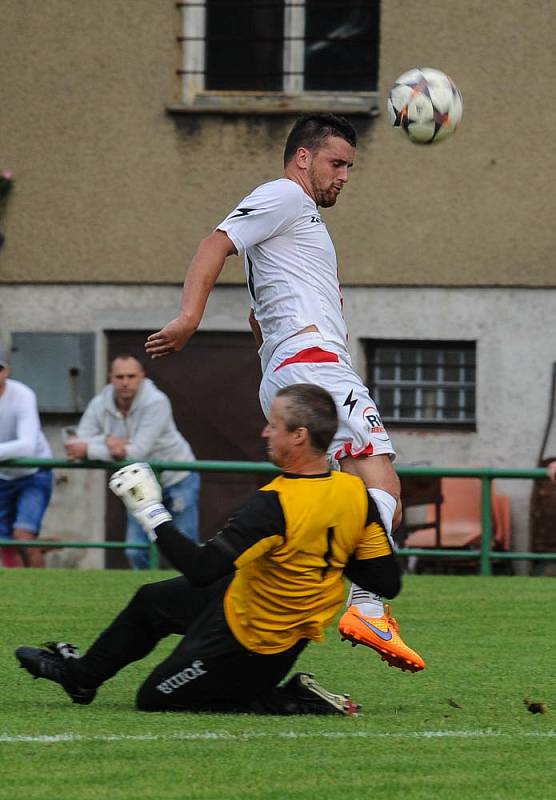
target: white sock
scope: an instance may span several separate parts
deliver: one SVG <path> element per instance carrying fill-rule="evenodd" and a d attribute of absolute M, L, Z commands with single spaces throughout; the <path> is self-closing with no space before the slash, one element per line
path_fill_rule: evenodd
<path fill-rule="evenodd" d="M 367 591 L 352 583 L 346 606 L 357 605 L 359 611 L 367 617 L 376 618 L 383 616 L 385 612 L 382 597 Z M 371 488 L 368 488 L 368 492 L 376 504 L 392 547 L 394 547 L 391 537 L 392 522 L 397 503 L 394 497 L 383 490 Z"/>
<path fill-rule="evenodd" d="M 396 499 L 389 493 L 380 489 L 368 488 L 367 491 L 376 504 L 391 545 L 394 549 L 394 545 L 391 537 L 393 517 L 396 509 L 397 503 Z"/>

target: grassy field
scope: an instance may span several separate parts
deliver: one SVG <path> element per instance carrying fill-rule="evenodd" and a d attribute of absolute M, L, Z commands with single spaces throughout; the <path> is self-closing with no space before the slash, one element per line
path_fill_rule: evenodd
<path fill-rule="evenodd" d="M 0 672 L 1 713 L 0 730 L 0 798 L 12 800 L 55 798 L 85 800 L 92 798 L 163 800 L 173 798 L 243 800 L 344 800 L 353 798 L 493 800 L 545 800 L 556 795 L 556 694 L 554 653 L 556 638 L 556 582 L 549 578 L 410 576 L 394 607 L 406 641 L 420 651 L 427 661 L 427 671 L 414 675 L 388 668 L 372 651 L 342 643 L 332 630 L 325 645 L 308 647 L 298 665 L 334 691 L 349 691 L 364 708 L 360 718 L 303 718 L 141 713 L 134 710 L 134 693 L 146 674 L 174 644 L 168 639 L 145 661 L 130 666 L 102 689 L 91 707 L 73 706 L 61 688 L 44 680 L 34 681 L 16 665 L 12 650 L 19 645 L 61 639 L 86 647 L 146 576 L 128 572 L 81 572 L 56 570 L 0 570 L 3 612 Z M 523 699 L 545 703 L 546 713 L 531 714 Z M 155 573 L 146 578 L 153 581 L 170 574 Z"/>

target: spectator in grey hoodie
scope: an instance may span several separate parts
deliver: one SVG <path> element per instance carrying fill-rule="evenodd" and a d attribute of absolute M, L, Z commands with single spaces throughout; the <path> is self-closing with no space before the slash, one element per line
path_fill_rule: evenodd
<path fill-rule="evenodd" d="M 141 363 L 130 354 L 119 354 L 110 364 L 110 383 L 90 401 L 79 423 L 76 436 L 65 443 L 66 453 L 70 459 L 193 461 L 195 457 L 189 444 L 176 428 L 169 399 L 145 374 Z M 198 542 L 198 501 L 200 480 L 197 472 L 164 471 L 160 477 L 164 500 L 173 515 L 177 528 L 191 540 Z M 133 548 L 134 544 L 148 542 L 146 535 L 133 516 L 128 515 L 126 541 L 129 546 L 126 552 L 131 567 L 135 569 L 148 569 L 148 551 Z"/>

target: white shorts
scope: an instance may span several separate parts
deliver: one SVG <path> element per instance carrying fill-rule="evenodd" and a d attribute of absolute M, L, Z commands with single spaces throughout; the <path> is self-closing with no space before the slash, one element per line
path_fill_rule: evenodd
<path fill-rule="evenodd" d="M 395 459 L 395 452 L 379 415 L 377 408 L 366 387 L 353 369 L 348 353 L 330 342 L 325 342 L 318 333 L 309 333 L 291 337 L 281 344 L 272 355 L 262 378 L 260 389 L 260 401 L 263 412 L 268 420 L 271 405 L 278 390 L 291 384 L 310 383 L 323 387 L 331 394 L 337 406 L 339 419 L 338 429 L 329 447 L 328 454 L 331 459 L 339 460 L 347 456 L 354 457 L 387 454 Z"/>

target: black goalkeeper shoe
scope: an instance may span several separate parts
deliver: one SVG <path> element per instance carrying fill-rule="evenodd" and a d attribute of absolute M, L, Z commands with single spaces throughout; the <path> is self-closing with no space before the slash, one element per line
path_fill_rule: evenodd
<path fill-rule="evenodd" d="M 280 688 L 294 701 L 298 708 L 297 714 L 340 714 L 348 716 L 358 716 L 361 706 L 353 702 L 348 694 L 343 695 L 332 693 L 325 689 L 315 680 L 313 674 L 303 673 L 296 673 L 289 681 Z"/>
<path fill-rule="evenodd" d="M 79 652 L 77 647 L 68 643 L 46 642 L 42 648 L 28 647 L 20 647 L 15 651 L 15 655 L 19 662 L 21 667 L 26 669 L 34 678 L 44 678 L 55 682 L 62 686 L 74 703 L 85 705 L 90 704 L 96 696 L 96 689 L 86 689 L 77 685 L 68 664 L 69 660 L 79 658 Z"/>

